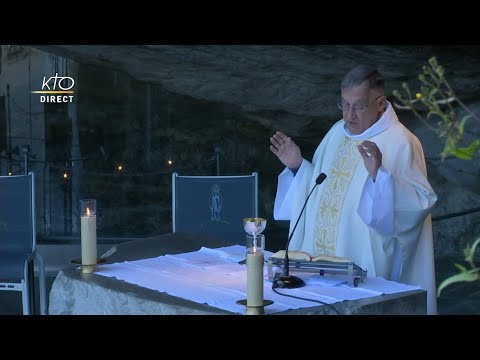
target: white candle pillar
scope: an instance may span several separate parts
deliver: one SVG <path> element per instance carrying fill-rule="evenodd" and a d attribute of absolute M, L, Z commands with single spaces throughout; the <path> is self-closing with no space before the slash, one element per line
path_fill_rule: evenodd
<path fill-rule="evenodd" d="M 81 261 L 82 265 L 97 265 L 97 247 L 96 224 L 96 200 L 92 199 L 87 199 L 85 200 L 80 200 L 81 204 Z"/>
<path fill-rule="evenodd" d="M 246 258 L 247 272 L 247 307 L 263 306 L 263 299 L 264 295 L 263 288 L 263 276 L 264 260 L 264 256 L 263 252 L 256 248 L 256 252 L 252 251 L 247 252 Z"/>

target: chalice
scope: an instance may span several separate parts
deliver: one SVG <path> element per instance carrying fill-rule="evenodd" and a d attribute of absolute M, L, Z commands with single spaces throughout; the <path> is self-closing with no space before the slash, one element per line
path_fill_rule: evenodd
<path fill-rule="evenodd" d="M 249 235 L 253 236 L 253 249 L 254 253 L 256 251 L 258 247 L 257 240 L 257 236 L 261 234 L 264 231 L 266 227 L 267 220 L 263 218 L 254 217 L 252 218 L 245 218 L 243 219 L 244 229 Z"/>

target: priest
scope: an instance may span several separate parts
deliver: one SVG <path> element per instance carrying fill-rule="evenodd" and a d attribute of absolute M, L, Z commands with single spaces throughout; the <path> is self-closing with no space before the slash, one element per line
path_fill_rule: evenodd
<path fill-rule="evenodd" d="M 317 147 L 311 163 L 304 158 L 299 148 L 290 137 L 278 130 L 270 139 L 270 149 L 286 167 L 279 175 L 274 208 L 274 218 L 278 220 L 290 220 L 290 233 L 299 215 L 309 192 L 314 187 L 317 176 L 322 172 L 327 175 L 326 180 L 314 190 L 290 242 L 289 250 L 304 251 L 314 256 L 322 254 L 348 258 L 367 271 L 368 276 L 378 276 L 395 281 L 422 287 L 427 293 L 427 314 L 436 314 L 436 289 L 431 217 L 430 212 L 438 199 L 428 180 L 423 149 L 419 139 L 400 122 L 391 103 L 385 98 L 385 80 L 376 67 L 360 64 L 346 74 L 341 84 L 341 102 L 337 105 L 343 113 L 343 118 L 334 124 Z"/>

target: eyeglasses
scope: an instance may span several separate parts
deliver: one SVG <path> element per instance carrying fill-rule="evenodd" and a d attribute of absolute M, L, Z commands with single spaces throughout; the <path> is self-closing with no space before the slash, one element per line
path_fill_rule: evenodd
<path fill-rule="evenodd" d="M 342 102 L 337 104 L 338 108 L 343 112 L 348 112 L 351 108 L 355 113 L 360 113 L 366 110 L 372 104 L 381 97 L 384 95 L 380 95 L 371 102 L 369 104 L 363 105 L 354 104 L 353 106 L 342 100 Z"/>

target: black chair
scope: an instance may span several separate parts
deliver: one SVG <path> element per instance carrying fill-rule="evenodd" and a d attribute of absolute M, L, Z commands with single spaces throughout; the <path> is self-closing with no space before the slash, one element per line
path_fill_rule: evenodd
<path fill-rule="evenodd" d="M 33 273 L 29 273 L 29 265 L 32 272 L 34 260 L 37 264 L 39 273 L 40 307 L 40 314 L 48 314 L 47 303 L 45 268 L 43 259 L 36 249 L 35 188 L 34 175 L 31 171 L 28 175 L 8 176 L 0 176 L 0 290 L 7 291 L 20 291 L 22 295 L 23 315 L 33 314 L 30 304 L 34 303 L 30 289 L 32 289 Z"/>
<path fill-rule="evenodd" d="M 254 172 L 250 175 L 232 176 L 181 176 L 177 173 L 172 173 L 172 218 L 173 232 L 181 232 L 205 235 L 223 240 L 228 244 L 245 245 L 245 239 L 246 233 L 243 228 L 243 218 L 252 217 L 258 217 L 258 173 Z"/>

